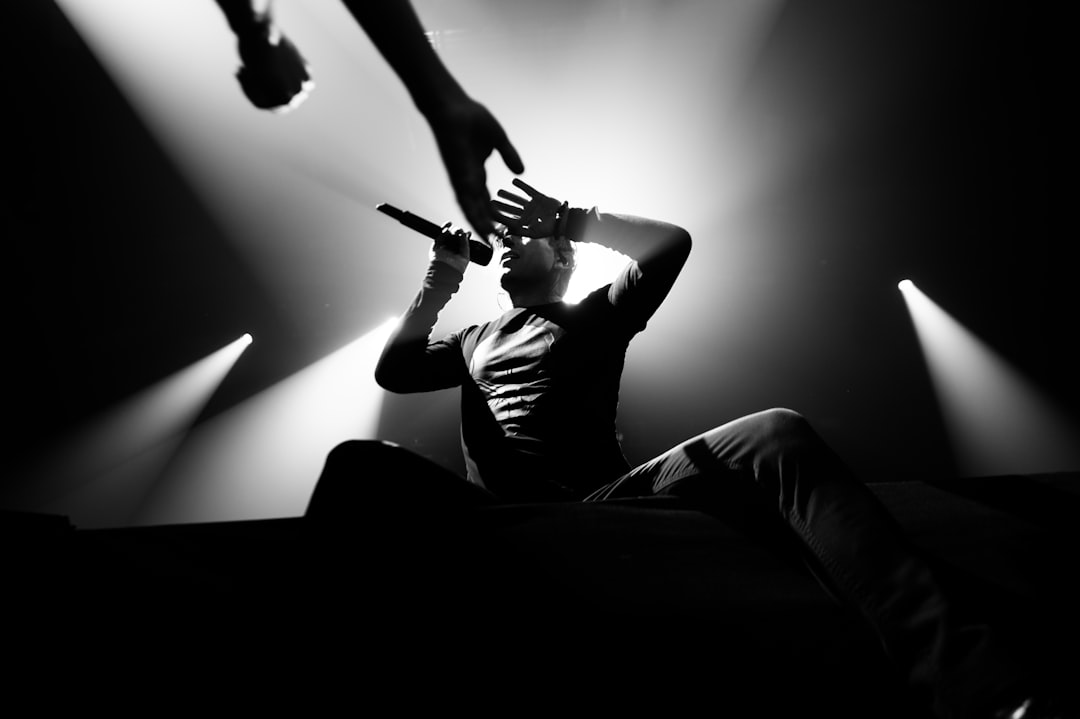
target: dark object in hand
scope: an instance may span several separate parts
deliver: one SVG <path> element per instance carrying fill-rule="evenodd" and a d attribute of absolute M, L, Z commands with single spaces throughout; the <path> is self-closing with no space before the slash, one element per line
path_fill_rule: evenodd
<path fill-rule="evenodd" d="M 438 240 L 443 230 L 441 226 L 407 211 L 401 210 L 384 202 L 376 206 L 377 210 L 397 220 L 402 224 L 433 240 Z M 489 263 L 493 255 L 493 250 L 491 246 L 474 238 L 469 240 L 469 260 L 484 267 Z"/>
<path fill-rule="evenodd" d="M 310 67 L 294 45 L 271 21 L 267 20 L 257 24 L 254 30 L 238 35 L 238 47 L 241 64 L 236 76 L 246 97 L 256 108 L 281 112 L 296 108 L 315 87 L 310 72 Z"/>

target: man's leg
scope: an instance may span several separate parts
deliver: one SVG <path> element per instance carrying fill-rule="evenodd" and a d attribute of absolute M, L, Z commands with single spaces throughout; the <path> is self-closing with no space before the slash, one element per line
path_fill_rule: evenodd
<path fill-rule="evenodd" d="M 432 461 L 391 442 L 372 440 L 348 440 L 331 449 L 309 502 L 304 516 L 317 521 L 337 522 L 353 520 L 361 521 L 399 510 L 427 511 L 480 506 L 497 503 L 494 495 Z"/>
<path fill-rule="evenodd" d="M 775 409 L 751 415 L 706 432 L 645 463 L 587 498 L 591 501 L 666 493 L 692 500 L 705 511 L 731 494 L 728 485 L 756 486 L 769 507 L 799 539 L 809 567 L 830 594 L 857 607 L 877 631 L 887 652 L 904 672 L 914 691 L 927 692 L 941 717 L 970 717 L 970 710 L 1016 676 L 1017 671 L 993 643 L 988 627 L 960 626 L 938 582 L 902 535 L 901 528 L 865 485 L 856 479 L 801 415 L 789 410 Z"/>
<path fill-rule="evenodd" d="M 486 632 L 483 616 L 475 610 L 473 593 L 460 588 L 473 586 L 486 564 L 476 554 L 475 532 L 469 532 L 471 509 L 496 503 L 492 494 L 444 467 L 398 445 L 385 441 L 349 440 L 330 450 L 304 516 L 303 559 L 293 610 L 306 616 L 308 633 L 338 643 L 343 636 L 361 640 L 348 649 L 379 660 L 372 663 L 386 668 L 414 665 L 425 660 L 415 655 L 415 647 L 459 647 Z M 398 680 L 390 670 L 384 681 Z"/>

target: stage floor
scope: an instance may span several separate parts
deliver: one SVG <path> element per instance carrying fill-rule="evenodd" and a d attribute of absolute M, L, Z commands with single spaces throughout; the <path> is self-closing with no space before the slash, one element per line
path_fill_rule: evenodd
<path fill-rule="evenodd" d="M 640 500 L 607 504 L 508 505 L 426 518 L 401 506 L 337 531 L 318 531 L 301 518 L 95 530 L 73 528 L 62 516 L 6 515 L 2 526 L 16 582 L 11 584 L 18 645 L 31 655 L 81 647 L 84 654 L 106 647 L 125 659 L 122 672 L 168 684 L 192 655 L 198 668 L 275 674 L 285 666 L 296 668 L 291 688 L 311 672 L 327 690 L 356 692 L 420 711 L 458 709 L 505 717 L 556 706 L 599 711 L 655 709 L 669 716 L 697 715 L 707 706 L 777 717 L 795 711 L 864 719 L 918 719 L 876 641 L 858 619 L 836 604 L 796 564 L 723 521 L 664 501 Z M 1080 545 L 1080 473 L 869 484 L 919 548 L 927 554 L 964 608 L 994 624 L 1049 685 L 1068 690 L 1080 672 L 1077 570 Z M 345 651 L 341 660 L 328 662 L 327 648 Z"/>

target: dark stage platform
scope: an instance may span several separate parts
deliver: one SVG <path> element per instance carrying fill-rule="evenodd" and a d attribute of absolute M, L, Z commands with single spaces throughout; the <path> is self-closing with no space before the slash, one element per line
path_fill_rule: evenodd
<path fill-rule="evenodd" d="M 21 657 L 80 657 L 78 676 L 108 675 L 177 691 L 199 692 L 211 683 L 249 688 L 257 701 L 273 697 L 269 689 L 350 696 L 356 707 L 394 706 L 394 713 L 461 711 L 494 716 L 591 711 L 762 717 L 819 716 L 883 719 L 918 718 L 874 638 L 858 619 L 833 603 L 796 563 L 734 526 L 661 499 L 607 504 L 512 505 L 425 517 L 409 507 L 384 507 L 337 530 L 315 528 L 300 518 L 118 529 L 79 530 L 62 517 L 2 514 L 7 564 L 16 570 L 7 592 Z M 1067 693 L 1080 675 L 1077 569 L 1080 544 L 1080 473 L 870 484 L 971 614 L 993 623 L 1049 684 Z"/>

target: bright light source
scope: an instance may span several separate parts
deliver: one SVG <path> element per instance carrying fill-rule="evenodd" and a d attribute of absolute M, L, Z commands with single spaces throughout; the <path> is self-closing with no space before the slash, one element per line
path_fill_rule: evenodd
<path fill-rule="evenodd" d="M 248 343 L 241 337 L 199 361 L 118 404 L 54 446 L 19 482 L 25 488 L 21 503 L 27 510 L 65 515 L 79 528 L 124 526 L 182 442 L 189 428 L 234 365 Z"/>
<path fill-rule="evenodd" d="M 1075 421 L 1049 398 L 911 283 L 904 294 L 926 361 L 961 473 L 973 476 L 1069 471 L 1080 469 L 1080 449 L 1076 440 L 1080 433 Z"/>
<path fill-rule="evenodd" d="M 158 483 L 153 496 L 142 507 L 133 523 L 143 525 L 244 520 L 302 516 L 329 450 L 346 439 L 373 439 L 378 426 L 384 392 L 374 381 L 374 367 L 388 336 L 399 321 L 392 317 L 348 345 L 195 428 Z"/>
<path fill-rule="evenodd" d="M 915 286 L 913 282 L 909 279 L 903 279 L 898 284 L 898 289 L 902 292 L 908 292 L 914 290 Z"/>
<path fill-rule="evenodd" d="M 253 342 L 253 338 L 250 333 L 246 333 L 240 337 L 240 342 L 245 346 L 249 345 Z"/>
<path fill-rule="evenodd" d="M 576 267 L 572 275 L 564 297 L 565 302 L 573 304 L 581 300 L 590 292 L 612 281 L 631 259 L 627 256 L 604 246 L 590 243 L 576 243 L 575 257 Z"/>

